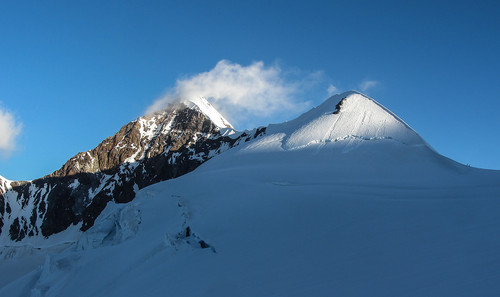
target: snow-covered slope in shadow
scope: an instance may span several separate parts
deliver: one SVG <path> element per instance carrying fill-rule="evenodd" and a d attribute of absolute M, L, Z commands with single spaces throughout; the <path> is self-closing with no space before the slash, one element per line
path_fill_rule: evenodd
<path fill-rule="evenodd" d="M 131 204 L 110 203 L 91 229 L 75 244 L 61 252 L 29 251 L 30 261 L 3 253 L 0 265 L 0 296 L 334 296 L 495 296 L 500 290 L 500 218 L 500 172 L 467 167 L 437 154 L 405 123 L 370 99 L 354 92 L 329 101 L 293 121 L 268 127 L 265 136 L 247 142 L 207 161 L 196 170 L 181 177 L 142 189 Z M 335 105 L 346 96 L 337 114 Z"/>

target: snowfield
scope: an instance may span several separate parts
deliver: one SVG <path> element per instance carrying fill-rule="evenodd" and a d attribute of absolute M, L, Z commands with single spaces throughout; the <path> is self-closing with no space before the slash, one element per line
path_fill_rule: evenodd
<path fill-rule="evenodd" d="M 3 240 L 0 257 L 0 296 L 254 296 L 498 296 L 500 289 L 500 172 L 467 167 L 438 154 L 408 125 L 374 100 L 355 92 L 348 92 L 331 98 L 293 121 L 267 127 L 266 135 L 224 152 L 184 176 L 148 187 L 138 192 L 136 199 L 127 204 L 109 203 L 92 228 L 84 233 L 71 229 L 39 242 L 27 242 L 22 246 L 13 247 L 11 243 Z M 335 106 L 342 98 L 346 98 L 338 110 Z"/>

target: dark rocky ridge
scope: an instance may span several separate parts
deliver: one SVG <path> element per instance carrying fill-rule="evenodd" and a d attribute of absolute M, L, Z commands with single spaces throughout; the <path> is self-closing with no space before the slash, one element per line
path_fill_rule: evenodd
<path fill-rule="evenodd" d="M 236 145 L 265 133 L 265 128 L 255 130 L 235 136 L 223 136 L 220 129 L 204 114 L 199 110 L 180 104 L 153 115 L 142 117 L 122 127 L 119 132 L 105 140 L 92 150 L 78 154 L 66 162 L 60 169 L 45 177 L 29 182 L 3 182 L 0 191 L 0 232 L 8 232 L 11 240 L 19 241 L 28 236 L 42 235 L 46 237 L 64 230 L 70 226 L 82 223 L 81 230 L 85 231 L 92 226 L 95 220 L 110 200 L 119 203 L 131 202 L 137 190 L 161 181 L 177 177 L 190 172 L 212 157 Z"/>

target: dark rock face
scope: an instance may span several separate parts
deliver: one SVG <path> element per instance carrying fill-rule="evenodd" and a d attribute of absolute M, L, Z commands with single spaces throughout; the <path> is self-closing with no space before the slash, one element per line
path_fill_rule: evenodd
<path fill-rule="evenodd" d="M 341 101 L 334 107 L 336 108 L 334 112 L 333 113 L 333 114 L 337 114 L 340 113 L 340 112 L 342 105 L 344 102 L 346 98 L 342 98 Z"/>
<path fill-rule="evenodd" d="M 64 230 L 73 225 L 81 224 L 81 231 L 89 229 L 108 202 L 126 203 L 134 199 L 137 190 L 161 181 L 177 177 L 190 172 L 212 157 L 228 149 L 265 133 L 265 128 L 255 130 L 237 135 L 223 136 L 220 129 L 200 111 L 181 104 L 153 115 L 142 117 L 122 127 L 118 133 L 106 139 L 92 150 L 78 154 L 66 162 L 60 169 L 45 177 L 29 182 L 9 182 L 0 188 L 0 232 L 8 232 L 11 240 L 19 241 L 28 236 L 41 235 L 46 237 Z"/>

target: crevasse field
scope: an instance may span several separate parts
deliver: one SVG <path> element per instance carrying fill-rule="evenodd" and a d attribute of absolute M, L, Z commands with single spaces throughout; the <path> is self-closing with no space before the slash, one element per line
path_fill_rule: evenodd
<path fill-rule="evenodd" d="M 385 108 L 366 96 L 352 92 L 334 97 L 293 121 L 268 127 L 266 135 L 216 156 L 191 173 L 141 190 L 130 204 L 109 204 L 90 230 L 83 234 L 75 227 L 47 239 L 35 239 L 18 244 L 2 241 L 0 268 L 0 296 L 344 296 L 498 296 L 500 292 L 500 172 L 467 167 L 438 154 L 411 128 Z M 334 106 L 344 97 L 339 113 Z"/>

